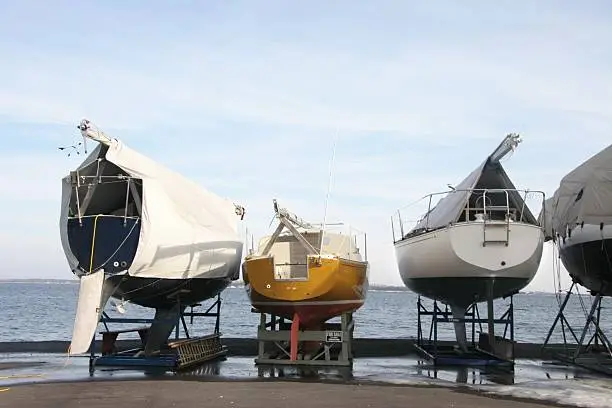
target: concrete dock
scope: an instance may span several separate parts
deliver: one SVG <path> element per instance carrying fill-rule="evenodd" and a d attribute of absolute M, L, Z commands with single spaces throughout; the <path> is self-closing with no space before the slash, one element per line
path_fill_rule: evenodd
<path fill-rule="evenodd" d="M 415 338 L 356 338 L 353 342 L 353 353 L 356 358 L 387 357 L 400 357 L 417 353 L 414 347 Z M 69 341 L 22 341 L 18 342 L 0 342 L 0 353 L 65 353 L 70 343 Z M 535 343 L 515 343 L 515 358 L 551 358 L 554 351 L 561 351 L 566 347 L 561 344 L 549 345 L 546 350 L 542 350 L 542 345 Z M 221 341 L 227 347 L 229 356 L 256 356 L 258 343 L 255 338 L 236 338 L 222 337 Z M 136 340 L 117 340 L 117 346 L 122 349 L 140 347 L 140 342 Z M 441 346 L 456 344 L 451 341 L 438 341 Z M 101 342 L 96 340 L 96 350 L 100 350 Z"/>
<path fill-rule="evenodd" d="M 67 358 L 65 351 L 66 342 L 0 343 L 0 407 L 66 407 L 87 405 L 93 407 L 147 405 L 151 408 L 164 406 L 199 405 L 233 407 L 294 405 L 298 407 L 312 406 L 312 395 L 317 395 L 317 402 L 325 406 L 350 407 L 402 406 L 419 404 L 425 407 L 510 406 L 517 407 L 570 406 L 609 407 L 610 383 L 608 378 L 603 378 L 579 368 L 533 358 L 518 358 L 514 370 L 462 367 L 435 367 L 414 354 L 410 339 L 357 339 L 355 366 L 350 370 L 320 368 L 315 370 L 284 367 L 270 368 L 255 366 L 253 356 L 256 351 L 256 342 L 251 339 L 227 339 L 223 342 L 229 346 L 229 358 L 224 361 L 211 362 L 188 372 L 172 373 L 150 369 L 106 369 L 102 367 L 90 377 L 87 356 Z M 528 356 L 541 354 L 540 344 L 517 345 L 517 355 Z"/>
<path fill-rule="evenodd" d="M 418 387 L 377 385 L 309 383 L 287 381 L 207 382 L 176 380 L 154 381 L 106 381 L 25 385 L 19 385 L 0 392 L 0 407 L 40 408 L 57 407 L 68 408 L 85 406 L 91 408 L 113 407 L 138 408 L 196 407 L 275 408 L 309 408 L 315 405 L 340 408 L 383 407 L 387 408 L 412 406 L 426 408 L 543 408 L 551 405 L 508 399 L 496 399 L 462 391 L 435 387 Z"/>

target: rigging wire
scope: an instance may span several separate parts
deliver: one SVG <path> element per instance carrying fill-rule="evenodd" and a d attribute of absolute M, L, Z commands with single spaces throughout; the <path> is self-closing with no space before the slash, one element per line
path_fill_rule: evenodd
<path fill-rule="evenodd" d="M 557 261 L 556 250 L 556 244 L 553 244 L 551 254 L 552 258 L 553 274 L 553 286 L 555 295 L 559 309 L 561 306 L 561 294 L 560 296 L 561 291 L 560 276 L 559 266 Z"/>
<path fill-rule="evenodd" d="M 335 160 L 336 147 L 338 135 L 338 129 L 334 135 L 332 149 L 332 154 L 329 167 L 329 172 L 328 185 L 325 202 L 324 210 L 324 214 L 321 232 L 321 241 L 319 250 L 319 254 L 321 254 L 323 250 L 325 230 L 326 227 L 329 198 L 332 186 L 332 181 L 334 164 Z"/>

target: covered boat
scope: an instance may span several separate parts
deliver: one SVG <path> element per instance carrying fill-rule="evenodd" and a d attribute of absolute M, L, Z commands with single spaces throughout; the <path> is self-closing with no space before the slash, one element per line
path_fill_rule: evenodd
<path fill-rule="evenodd" d="M 367 256 L 363 257 L 357 244 L 357 233 L 342 233 L 326 231 L 324 227 L 306 223 L 284 209 L 279 208 L 274 199 L 275 216 L 280 223 L 272 235 L 261 239 L 257 251 L 248 255 L 243 262 L 243 278 L 250 301 L 257 310 L 291 320 L 300 327 L 310 329 L 318 329 L 326 321 L 343 313 L 358 310 L 364 303 L 368 286 L 368 268 Z"/>
<path fill-rule="evenodd" d="M 402 211 L 398 211 L 393 223 L 395 253 L 401 277 L 406 286 L 416 293 L 449 305 L 455 318 L 463 320 L 467 308 L 473 303 L 491 300 L 513 294 L 527 285 L 535 276 L 542 256 L 544 237 L 542 228 L 525 203 L 526 191 L 517 190 L 501 165 L 500 159 L 515 148 L 521 141 L 517 134 L 507 135 L 498 148 L 458 185 L 447 192 L 427 195 L 428 210 L 411 230 L 405 233 Z M 455 322 L 455 330 L 459 346 L 466 349 L 466 336 L 464 323 Z M 438 197 L 442 197 L 435 206 L 431 205 Z"/>
<path fill-rule="evenodd" d="M 610 145 L 567 174 L 560 182 L 559 186 L 552 197 L 546 200 L 544 208 L 539 217 L 546 226 L 546 240 L 553 240 L 558 249 L 561 260 L 574 282 L 582 285 L 595 294 L 606 296 L 612 295 L 612 145 Z"/>
<path fill-rule="evenodd" d="M 78 126 L 84 138 L 96 141 L 98 145 L 78 167 L 62 180 L 62 195 L 60 225 L 61 242 L 71 270 L 80 280 L 79 298 L 70 352 L 74 354 L 85 352 L 89 347 L 105 304 L 112 297 L 156 310 L 145 349 L 147 355 L 155 353 L 168 338 L 185 307 L 213 297 L 238 278 L 243 245 L 237 230 L 238 222 L 244 215 L 244 208 L 216 195 L 126 146 L 122 141 L 109 137 L 97 129 L 86 119 Z"/>

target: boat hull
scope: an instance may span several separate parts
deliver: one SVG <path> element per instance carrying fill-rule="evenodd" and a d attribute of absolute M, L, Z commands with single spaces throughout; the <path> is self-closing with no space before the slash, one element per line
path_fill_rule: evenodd
<path fill-rule="evenodd" d="M 143 278 L 126 275 L 117 275 L 107 278 L 114 284 L 118 284 L 117 288 L 112 297 L 120 300 L 124 300 L 145 307 L 159 309 L 170 309 L 179 302 L 184 306 L 189 306 L 216 296 L 230 285 L 233 279 L 211 278 L 176 279 Z"/>
<path fill-rule="evenodd" d="M 141 225 L 139 217 L 126 217 L 97 215 L 78 218 L 70 218 L 66 220 L 68 244 L 71 254 L 78 262 L 77 268 L 88 273 L 92 273 L 103 268 L 106 273 L 114 274 L 129 269 L 134 261 L 139 242 Z"/>
<path fill-rule="evenodd" d="M 416 293 L 448 304 L 467 308 L 472 303 L 487 300 L 489 296 L 496 298 L 507 296 L 520 290 L 532 280 L 538 269 L 543 250 L 544 234 L 538 226 L 520 223 L 511 223 L 508 235 L 508 245 L 498 243 L 483 245 L 483 223 L 471 222 L 454 225 L 399 241 L 395 244 L 396 256 L 401 277 L 405 285 Z M 502 232 L 497 232 L 506 236 L 505 226 Z"/>
<path fill-rule="evenodd" d="M 577 227 L 572 230 L 571 236 L 564 238 L 559 238 L 558 244 L 560 257 L 562 262 L 572 279 L 594 293 L 600 293 L 605 296 L 612 296 L 612 226 L 605 226 L 601 230 L 599 225 L 586 225 Z"/>
<path fill-rule="evenodd" d="M 173 276 L 163 277 L 137 276 L 137 272 L 132 275 L 129 270 L 134 260 L 138 248 L 141 224 L 138 217 L 100 216 L 88 216 L 90 217 L 72 218 L 67 219 L 67 233 L 70 255 L 76 259 L 77 265 L 73 272 L 78 276 L 103 270 L 108 281 L 116 288 L 111 295 L 114 298 L 127 301 L 147 308 L 170 309 L 180 302 L 185 307 L 214 297 L 223 290 L 233 281 L 239 278 L 240 251 L 236 250 L 235 255 L 222 262 L 217 258 L 208 265 L 198 265 L 205 273 L 195 276 L 180 278 Z"/>
<path fill-rule="evenodd" d="M 243 276 L 251 303 L 259 311 L 290 319 L 297 315 L 300 321 L 300 326 L 306 328 L 313 328 L 321 325 L 326 321 L 343 313 L 354 311 L 360 308 L 365 301 L 368 284 L 368 262 L 354 261 L 338 258 L 321 258 L 320 263 L 317 262 L 318 257 L 308 257 L 308 277 L 304 279 L 276 279 L 274 261 L 272 257 L 256 257 L 245 259 L 243 266 Z"/>

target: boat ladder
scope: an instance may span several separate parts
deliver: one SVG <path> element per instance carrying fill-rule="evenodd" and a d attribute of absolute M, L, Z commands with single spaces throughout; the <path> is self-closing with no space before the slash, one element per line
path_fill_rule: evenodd
<path fill-rule="evenodd" d="M 487 189 L 483 193 L 483 208 L 485 216 L 483 222 L 483 247 L 488 244 L 509 246 L 510 230 L 510 224 L 511 216 L 509 195 L 507 190 L 488 190 L 489 193 L 505 193 L 505 205 L 491 205 L 487 206 L 486 199 Z M 487 214 L 491 214 L 494 213 L 505 213 L 505 221 L 487 220 Z"/>

